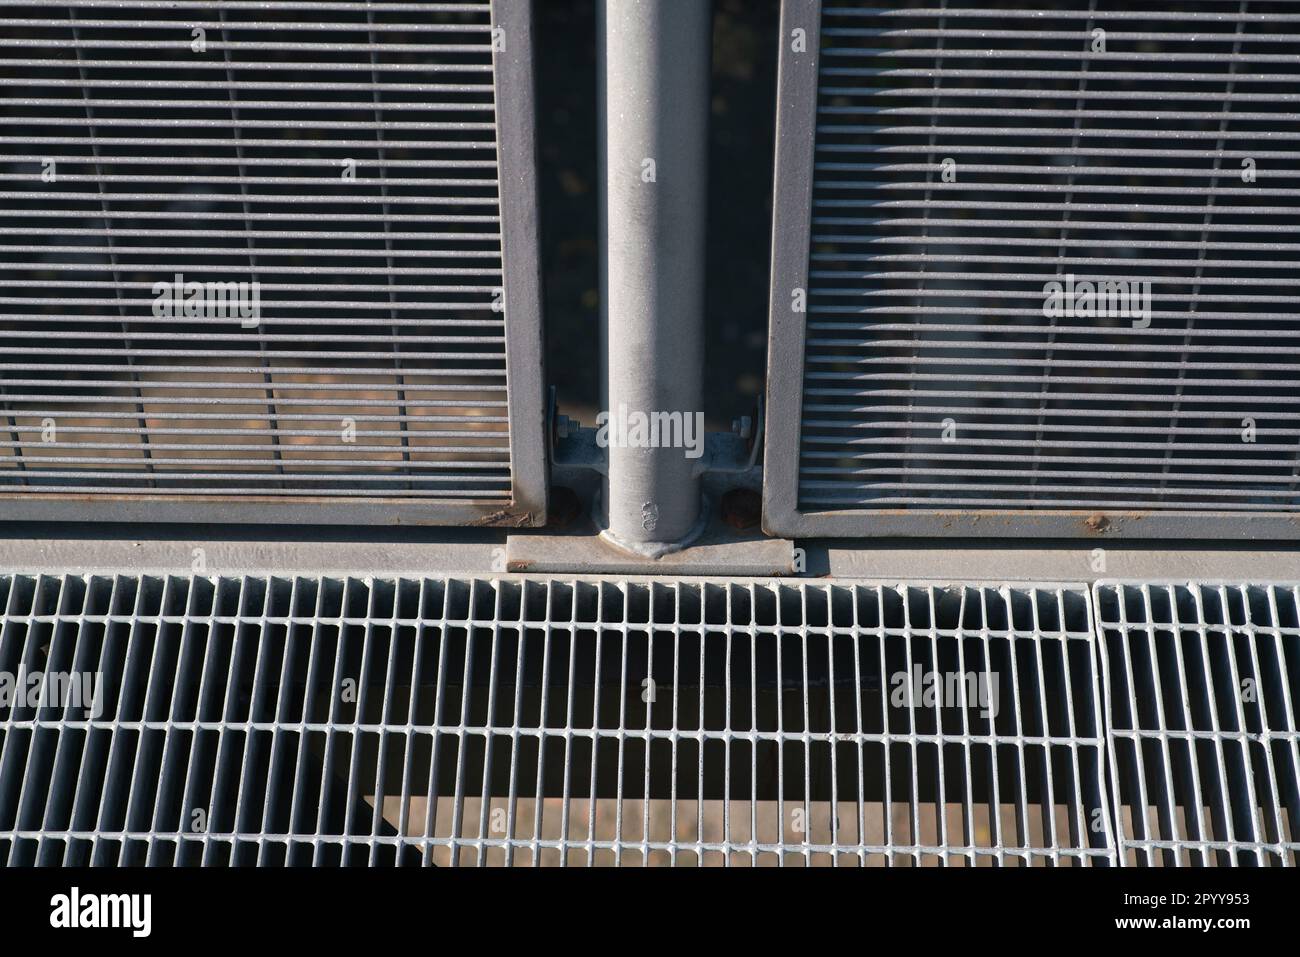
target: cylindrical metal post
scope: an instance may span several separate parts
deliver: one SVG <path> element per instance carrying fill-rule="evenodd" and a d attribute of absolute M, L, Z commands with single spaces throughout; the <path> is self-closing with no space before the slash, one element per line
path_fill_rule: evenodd
<path fill-rule="evenodd" d="M 710 0 L 601 0 L 600 4 L 601 266 L 602 387 L 608 469 L 604 492 L 606 536 L 621 546 L 651 555 L 689 538 L 699 523 L 701 506 L 698 469 L 703 451 L 703 374 L 709 94 L 711 51 L 711 6 Z"/>

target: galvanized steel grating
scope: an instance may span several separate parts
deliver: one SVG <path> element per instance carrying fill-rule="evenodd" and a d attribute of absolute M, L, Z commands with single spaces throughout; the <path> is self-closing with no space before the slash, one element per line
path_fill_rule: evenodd
<path fill-rule="evenodd" d="M 1083 586 L 898 586 L 842 582 L 409 579 L 0 577 L 0 671 L 52 674 L 98 672 L 103 680 L 89 716 L 71 701 L 10 701 L 0 712 L 0 858 L 12 864 L 864 865 L 1074 865 L 1114 863 L 1090 602 Z"/>
<path fill-rule="evenodd" d="M 1121 862 L 1150 866 L 1203 865 L 1295 865 L 1300 844 L 1300 755 L 1295 703 L 1300 696 L 1300 592 L 1295 585 L 1192 585 L 1098 584 L 1095 599 L 1108 707 L 1109 744 Z"/>
<path fill-rule="evenodd" d="M 206 512 L 214 520 L 302 520 L 287 504 L 342 504 L 346 521 L 536 522 L 544 495 L 529 5 L 488 2 L 365 3 L 115 2 L 7 4 L 0 12 L 0 145 L 0 318 L 0 489 L 6 511 L 36 517 L 194 518 L 205 502 L 239 503 Z M 315 506 L 313 520 L 329 522 L 332 511 Z"/>
<path fill-rule="evenodd" d="M 1030 0 L 984 7 L 957 3 L 786 0 L 784 37 L 805 28 L 809 51 L 783 50 L 768 455 L 769 530 L 784 534 L 943 534 L 955 514 L 963 530 L 984 534 L 969 512 L 1013 513 L 997 533 L 1088 534 L 1078 521 L 1051 522 L 1051 512 L 1142 513 L 1148 520 L 1134 529 L 1110 521 L 1110 533 L 1195 534 L 1197 526 L 1178 513 L 1250 513 L 1239 527 L 1300 508 L 1300 409 L 1297 405 L 1296 231 L 1300 228 L 1300 135 L 1295 92 L 1300 16 L 1290 2 L 1164 0 Z M 1270 527 L 1289 537 L 1295 529 L 1280 518 Z"/>

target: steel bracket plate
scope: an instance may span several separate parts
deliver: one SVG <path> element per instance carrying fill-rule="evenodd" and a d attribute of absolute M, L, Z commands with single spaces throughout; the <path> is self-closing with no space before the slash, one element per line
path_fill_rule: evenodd
<path fill-rule="evenodd" d="M 623 551 L 597 536 L 545 535 L 512 535 L 508 537 L 504 557 L 506 567 L 499 570 L 511 573 L 589 573 L 646 575 L 786 577 L 796 574 L 796 551 L 792 541 L 752 536 L 729 537 L 710 528 L 695 544 L 655 559 Z"/>

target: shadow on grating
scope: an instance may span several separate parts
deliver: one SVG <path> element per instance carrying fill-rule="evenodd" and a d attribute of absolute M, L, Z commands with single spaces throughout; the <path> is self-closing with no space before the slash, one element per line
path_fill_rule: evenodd
<path fill-rule="evenodd" d="M 929 588 L 826 583 L 413 580 L 0 577 L 0 672 L 42 676 L 45 699 L 10 697 L 0 709 L 0 858 L 11 864 L 436 865 L 1068 865 L 1114 863 L 1088 597 L 1083 590 L 1056 586 Z"/>
<path fill-rule="evenodd" d="M 1150 865 L 1295 865 L 1299 845 L 1295 829 L 1300 811 L 1300 783 L 1295 702 L 1300 695 L 1295 676 L 1300 674 L 1300 626 L 1296 586 L 1196 585 L 1098 585 L 1095 596 L 1109 711 L 1109 737 L 1120 845 L 1124 863 Z"/>

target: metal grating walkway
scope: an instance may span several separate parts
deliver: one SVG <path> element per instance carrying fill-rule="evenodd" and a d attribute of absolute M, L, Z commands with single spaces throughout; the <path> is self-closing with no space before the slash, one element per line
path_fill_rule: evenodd
<path fill-rule="evenodd" d="M 265 579 L 0 577 L 0 672 L 102 674 L 102 696 L 89 702 L 26 700 L 0 706 L 0 859 L 12 864 L 128 864 L 899 865 L 1070 865 L 1114 863 L 1099 684 L 1088 593 L 1079 586 L 900 587 L 848 583 Z"/>
<path fill-rule="evenodd" d="M 768 523 L 779 534 L 941 534 L 945 526 L 926 517 L 978 509 L 1017 513 L 1009 524 L 1032 535 L 1046 513 L 1061 510 L 1276 513 L 1300 508 L 1295 351 L 1300 332 L 1295 303 L 1295 235 L 1300 225 L 1300 140 L 1295 101 L 1300 17 L 1290 4 L 1236 0 L 1148 0 L 1036 0 L 998 5 L 786 0 L 787 35 L 798 26 L 814 34 L 805 56 L 784 51 L 782 108 L 787 135 L 779 170 L 773 364 L 803 363 L 771 390 L 778 470 L 783 505 Z M 1175 530 L 1176 517 L 1143 525 L 1148 534 Z M 1076 521 L 1050 526 L 1065 535 L 1088 534 Z M 806 312 L 790 312 L 793 292 L 806 290 Z"/>
<path fill-rule="evenodd" d="M 1300 782 L 1295 677 L 1300 671 L 1300 585 L 1123 584 L 906 586 L 851 582 L 205 578 L 0 576 L 0 862 L 22 864 L 856 866 L 1296 865 Z"/>
<path fill-rule="evenodd" d="M 8 4 L 0 14 L 0 111 L 5 125 L 0 176 L 0 493 L 19 510 L 42 498 L 62 506 L 30 513 L 39 518 L 86 514 L 85 497 L 152 500 L 187 521 L 203 495 L 241 503 L 215 519 L 276 520 L 276 503 L 387 504 L 363 519 L 471 521 L 512 506 L 536 508 L 541 459 L 540 426 L 531 446 L 518 435 L 541 422 L 539 354 L 537 327 L 531 157 L 531 87 L 526 4 L 465 3 L 115 2 Z M 304 513 L 283 511 L 277 520 L 298 521 Z"/>
<path fill-rule="evenodd" d="M 1296 586 L 1196 585 L 1187 586 L 1103 585 L 1096 589 L 1096 605 L 1107 690 L 1110 756 L 1121 853 L 1125 862 L 1149 865 L 1295 865 L 1300 844 L 1300 742 L 1295 705 L 1300 698 L 1300 592 Z"/>

